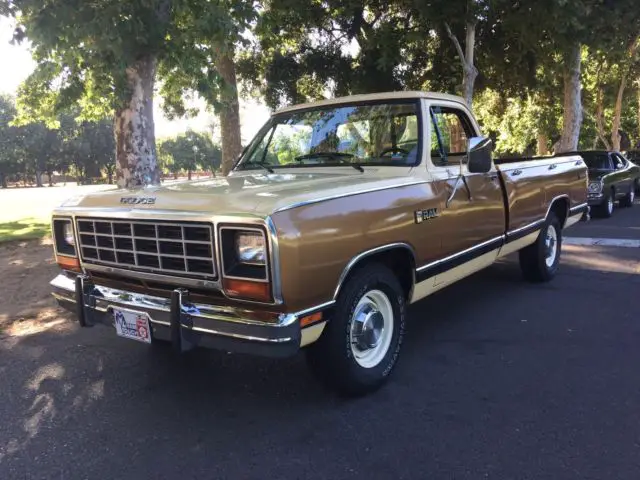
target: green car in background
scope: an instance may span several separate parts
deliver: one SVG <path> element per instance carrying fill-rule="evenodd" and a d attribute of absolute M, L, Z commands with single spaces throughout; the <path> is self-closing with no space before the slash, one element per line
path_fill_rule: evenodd
<path fill-rule="evenodd" d="M 635 196 L 640 190 L 640 167 L 627 159 L 621 154 L 617 152 L 599 151 L 581 151 L 580 153 L 588 168 L 588 204 L 595 215 L 603 217 L 610 217 L 613 213 L 615 204 L 618 200 L 621 207 L 633 207 Z"/>

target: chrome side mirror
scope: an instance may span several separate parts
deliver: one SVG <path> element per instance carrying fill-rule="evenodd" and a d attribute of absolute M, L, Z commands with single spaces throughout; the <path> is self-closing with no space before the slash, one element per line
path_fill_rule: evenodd
<path fill-rule="evenodd" d="M 467 148 L 468 170 L 471 173 L 486 173 L 490 171 L 492 166 L 492 142 L 490 138 L 484 137 L 473 137 L 468 140 Z"/>

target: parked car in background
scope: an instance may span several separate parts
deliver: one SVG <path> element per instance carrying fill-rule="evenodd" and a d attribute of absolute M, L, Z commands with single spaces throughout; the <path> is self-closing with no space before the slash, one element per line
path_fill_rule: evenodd
<path fill-rule="evenodd" d="M 587 164 L 589 177 L 588 192 L 588 203 L 595 215 L 603 217 L 610 217 L 613 213 L 617 201 L 621 207 L 632 207 L 636 194 L 640 188 L 640 167 L 630 161 L 618 152 L 600 151 L 584 151 L 578 152 Z"/>

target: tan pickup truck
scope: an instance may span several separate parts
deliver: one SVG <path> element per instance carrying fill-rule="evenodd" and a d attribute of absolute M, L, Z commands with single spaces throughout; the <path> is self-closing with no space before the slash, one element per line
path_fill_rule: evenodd
<path fill-rule="evenodd" d="M 374 390 L 386 380 L 398 359 L 405 330 L 406 306 L 517 251 L 525 279 L 548 282 L 558 272 L 563 229 L 577 222 L 587 211 L 587 170 L 580 156 L 572 155 L 518 161 L 498 166 L 492 161 L 490 140 L 482 138 L 475 118 L 459 97 L 417 91 L 348 97 L 291 107 L 275 113 L 245 150 L 230 177 L 92 194 L 71 199 L 54 211 L 52 223 L 56 258 L 62 272 L 50 283 L 60 304 L 75 311 L 81 326 L 107 322 L 120 336 L 157 346 L 170 343 L 180 352 L 199 346 L 270 356 L 291 356 L 304 349 L 312 370 L 331 386 L 344 393 L 359 394 Z"/>

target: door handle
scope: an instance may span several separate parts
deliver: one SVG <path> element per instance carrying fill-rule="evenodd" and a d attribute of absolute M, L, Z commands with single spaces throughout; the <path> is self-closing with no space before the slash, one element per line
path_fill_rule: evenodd
<path fill-rule="evenodd" d="M 517 176 L 521 174 L 522 174 L 522 170 L 518 169 L 511 171 L 512 175 L 513 176 Z"/>
<path fill-rule="evenodd" d="M 556 164 L 551 164 L 548 168 L 550 170 L 552 170 L 558 167 L 557 166 Z"/>

